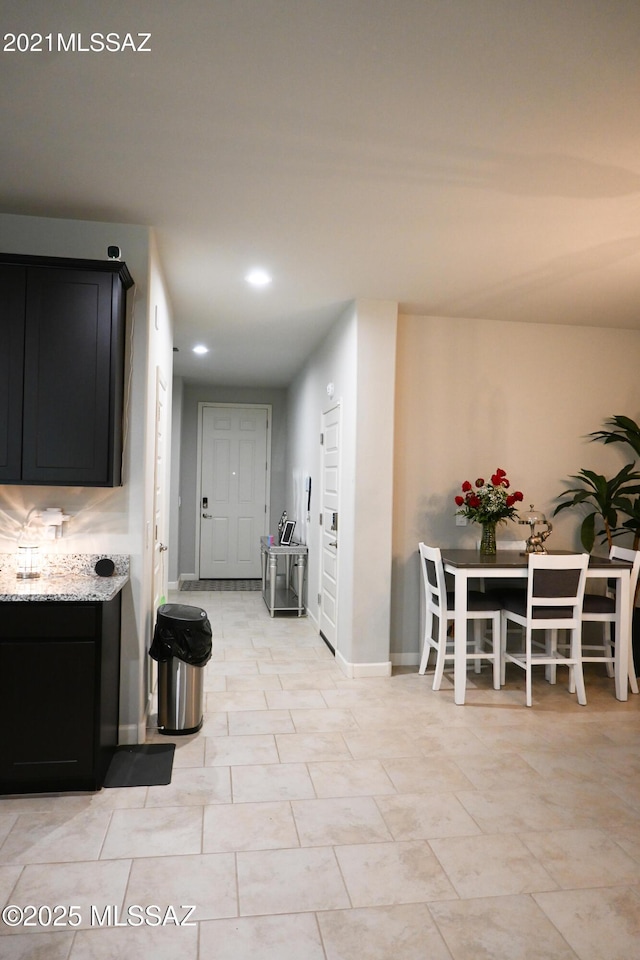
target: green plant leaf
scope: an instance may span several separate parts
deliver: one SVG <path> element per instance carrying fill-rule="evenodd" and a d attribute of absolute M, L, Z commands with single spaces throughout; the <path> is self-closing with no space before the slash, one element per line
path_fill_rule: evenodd
<path fill-rule="evenodd" d="M 588 434 L 591 440 L 598 440 L 606 444 L 609 443 L 620 442 L 629 444 L 636 454 L 640 455 L 640 426 L 632 419 L 623 415 L 615 415 L 606 421 L 607 426 L 613 427 L 615 429 L 607 430 L 601 430 Z"/>
<path fill-rule="evenodd" d="M 569 500 L 560 504 L 554 509 L 553 514 L 554 516 L 564 509 L 572 507 L 586 500 L 589 496 L 591 495 L 585 492 L 581 494 L 576 494 L 576 496 Z"/>
<path fill-rule="evenodd" d="M 595 540 L 595 524 L 596 514 L 591 512 L 583 521 L 580 533 L 582 545 L 589 554 L 593 548 Z"/>
<path fill-rule="evenodd" d="M 636 421 L 624 415 L 615 415 L 607 422 L 612 422 L 618 427 L 628 431 L 633 434 L 637 434 L 640 438 L 640 426 Z"/>
<path fill-rule="evenodd" d="M 604 481 L 606 484 L 606 479 L 604 475 L 598 474 L 593 471 L 583 467 L 580 471 L 580 476 L 583 478 L 588 478 L 593 485 L 597 488 L 599 482 Z"/>

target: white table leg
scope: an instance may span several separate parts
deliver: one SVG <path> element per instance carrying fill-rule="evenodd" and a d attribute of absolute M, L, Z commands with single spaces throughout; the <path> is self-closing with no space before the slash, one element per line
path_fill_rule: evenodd
<path fill-rule="evenodd" d="M 630 589 L 630 573 L 624 570 L 618 578 L 618 588 L 616 592 L 616 627 L 615 650 L 615 661 L 614 665 L 616 698 L 624 702 L 628 699 L 629 671 L 629 650 L 631 634 L 631 621 L 630 612 L 631 608 Z"/>
<path fill-rule="evenodd" d="M 468 572 L 463 569 L 457 569 L 455 573 L 454 580 L 455 584 L 454 653 L 454 702 L 462 706 L 465 701 L 466 679 L 467 614 L 468 594 Z"/>

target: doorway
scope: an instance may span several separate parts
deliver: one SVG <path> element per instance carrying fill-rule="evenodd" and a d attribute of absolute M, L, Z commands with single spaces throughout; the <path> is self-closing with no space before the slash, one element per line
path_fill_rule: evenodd
<path fill-rule="evenodd" d="M 258 579 L 261 575 L 260 536 L 267 533 L 269 524 L 270 450 L 271 405 L 243 405 L 200 403 L 199 408 L 199 488 L 198 493 L 199 579 Z"/>
<path fill-rule="evenodd" d="M 320 572 L 320 609 L 319 614 L 320 634 L 335 654 L 337 647 L 338 570 L 339 518 L 339 484 L 341 408 L 338 404 L 322 413 L 321 430 L 321 491 Z"/>

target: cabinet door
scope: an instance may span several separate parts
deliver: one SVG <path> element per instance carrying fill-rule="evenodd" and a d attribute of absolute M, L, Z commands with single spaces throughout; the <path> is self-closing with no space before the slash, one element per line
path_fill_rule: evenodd
<path fill-rule="evenodd" d="M 0 481 L 15 481 L 20 479 L 21 473 L 24 330 L 24 310 L 26 271 L 24 267 L 0 264 Z"/>
<path fill-rule="evenodd" d="M 27 281 L 22 482 L 74 485 L 109 485 L 113 434 L 111 419 L 111 385 L 116 373 L 112 366 L 112 285 L 119 282 L 108 273 L 57 268 L 29 268 Z"/>
<path fill-rule="evenodd" d="M 3 781 L 10 784 L 32 784 L 42 791 L 49 784 L 92 778 L 94 765 L 96 657 L 95 641 L 39 639 L 35 640 L 4 640 L 0 642 L 0 793 Z"/>

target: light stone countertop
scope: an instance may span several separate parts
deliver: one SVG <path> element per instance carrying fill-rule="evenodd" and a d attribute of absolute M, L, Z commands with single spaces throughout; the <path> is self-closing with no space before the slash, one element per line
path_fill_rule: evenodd
<path fill-rule="evenodd" d="M 120 555 L 91 555 L 87 554 L 61 555 L 43 554 L 42 573 L 38 579 L 18 579 L 16 575 L 16 560 L 13 555 L 5 554 L 0 557 L 0 602 L 43 601 L 74 602 L 108 602 L 118 594 L 129 580 L 129 557 Z M 95 562 L 107 556 L 114 561 L 115 571 L 111 577 L 100 577 L 94 572 Z"/>

